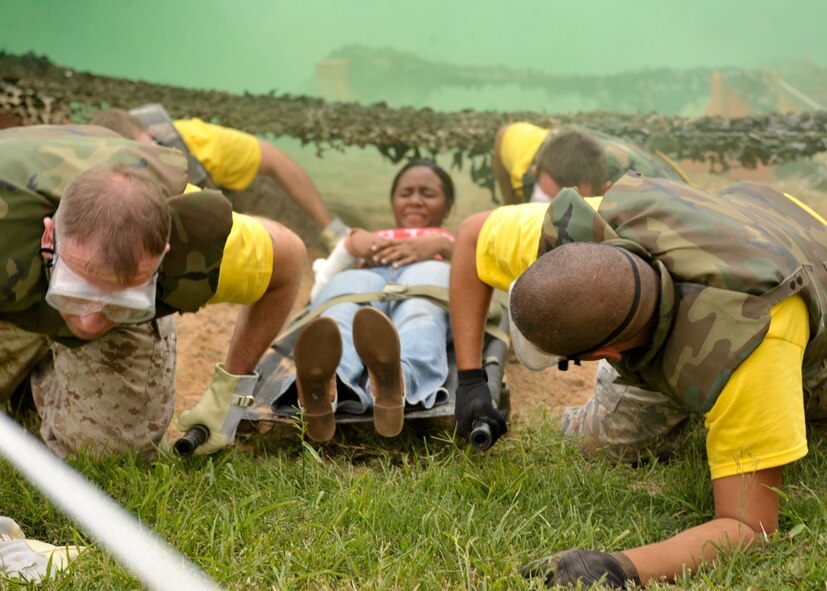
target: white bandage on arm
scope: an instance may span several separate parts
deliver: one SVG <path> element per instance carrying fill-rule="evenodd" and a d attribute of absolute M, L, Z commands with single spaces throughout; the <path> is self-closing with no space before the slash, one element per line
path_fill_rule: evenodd
<path fill-rule="evenodd" d="M 312 268 L 315 275 L 315 281 L 311 293 L 311 299 L 315 297 L 328 281 L 337 274 L 344 270 L 356 267 L 359 259 L 350 254 L 345 245 L 346 239 L 340 240 L 326 259 L 316 259 L 313 263 Z"/>

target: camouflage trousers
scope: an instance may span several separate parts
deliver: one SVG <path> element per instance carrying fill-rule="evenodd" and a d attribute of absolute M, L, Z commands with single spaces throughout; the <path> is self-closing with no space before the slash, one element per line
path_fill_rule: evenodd
<path fill-rule="evenodd" d="M 619 462 L 637 464 L 641 458 L 650 455 L 661 458 L 667 457 L 681 445 L 686 434 L 692 411 L 661 393 L 615 383 L 618 373 L 607 361 L 601 361 L 598 366 L 597 381 L 594 394 L 582 407 L 564 409 L 562 420 L 563 436 L 580 438 L 585 452 L 599 452 Z M 827 424 L 827 359 L 819 367 L 804 379 L 805 415 L 808 421 L 824 429 Z"/>
<path fill-rule="evenodd" d="M 66 347 L 43 335 L 28 332 L 0 321 L 0 401 L 6 400 L 25 379 L 29 378 L 36 407 L 42 420 L 40 433 L 45 443 L 61 457 L 83 451 L 96 456 L 133 451 L 143 455 L 152 455 L 165 432 L 173 414 L 176 338 L 173 318 L 167 317 L 140 325 L 120 327 L 100 338 L 78 347 Z"/>

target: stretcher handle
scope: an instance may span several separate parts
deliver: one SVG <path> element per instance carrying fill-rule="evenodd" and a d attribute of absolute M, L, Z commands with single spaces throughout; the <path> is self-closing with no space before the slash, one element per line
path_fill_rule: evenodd
<path fill-rule="evenodd" d="M 485 451 L 493 445 L 494 440 L 491 425 L 485 419 L 476 419 L 473 424 L 471 434 L 470 432 L 469 441 L 473 448 L 479 451 Z"/>
<path fill-rule="evenodd" d="M 173 449 L 178 456 L 182 458 L 187 458 L 191 457 L 197 448 L 208 440 L 210 436 L 210 431 L 206 426 L 198 424 L 188 429 L 184 435 L 173 444 Z"/>

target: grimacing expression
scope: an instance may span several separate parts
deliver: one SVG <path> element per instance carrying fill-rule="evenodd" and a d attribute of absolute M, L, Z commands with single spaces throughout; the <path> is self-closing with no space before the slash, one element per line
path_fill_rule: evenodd
<path fill-rule="evenodd" d="M 450 205 L 446 198 L 441 181 L 437 175 L 429 168 L 425 166 L 415 166 L 406 171 L 400 178 L 392 197 L 392 206 L 397 227 L 404 228 L 414 228 L 439 227 L 450 210 Z"/>

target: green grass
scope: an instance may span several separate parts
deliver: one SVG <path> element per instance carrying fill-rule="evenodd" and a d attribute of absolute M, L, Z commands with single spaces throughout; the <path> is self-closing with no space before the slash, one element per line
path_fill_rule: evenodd
<path fill-rule="evenodd" d="M 82 458 L 72 464 L 228 589 L 538 589 L 538 581 L 522 581 L 517 572 L 522 563 L 544 554 L 573 547 L 615 550 L 661 539 L 712 517 L 711 487 L 703 451 L 703 433 L 697 424 L 686 446 L 668 464 L 651 463 L 636 469 L 585 459 L 559 437 L 556 421 L 515 425 L 509 436 L 484 455 L 458 445 L 439 427 L 407 429 L 398 440 L 383 440 L 351 426 L 324 447 L 302 443 L 297 429 L 284 427 L 269 435 L 250 437 L 244 445 L 208 458 L 181 461 L 165 453 L 147 468 L 128 456 L 97 462 Z M 787 470 L 779 535 L 768 546 L 735 555 L 729 562 L 703 570 L 700 576 L 678 582 L 681 589 L 825 589 L 827 545 L 827 438 L 812 434 L 810 455 Z M 92 543 L 88 538 L 20 478 L 8 464 L 1 463 L 2 513 L 18 519 L 29 537 L 54 542 Z M 77 560 L 68 574 L 38 589 L 135 589 L 141 586 L 99 546 Z"/>

